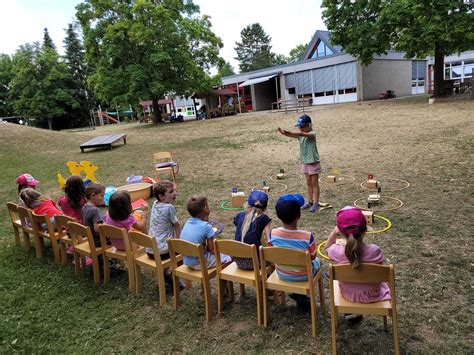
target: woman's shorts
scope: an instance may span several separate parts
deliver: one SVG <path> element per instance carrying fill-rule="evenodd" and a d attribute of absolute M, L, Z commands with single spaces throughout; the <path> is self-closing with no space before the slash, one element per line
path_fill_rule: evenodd
<path fill-rule="evenodd" d="M 307 164 L 305 163 L 302 164 L 301 169 L 301 173 L 311 175 L 319 174 L 321 171 L 321 165 L 319 161 L 316 162 Z"/>

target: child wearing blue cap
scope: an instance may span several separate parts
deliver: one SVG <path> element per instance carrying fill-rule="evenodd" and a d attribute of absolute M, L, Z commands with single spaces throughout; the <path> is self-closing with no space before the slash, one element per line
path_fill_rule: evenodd
<path fill-rule="evenodd" d="M 247 203 L 246 210 L 237 214 L 234 218 L 234 224 L 236 227 L 235 240 L 243 242 L 247 244 L 255 244 L 258 250 L 262 243 L 263 235 L 265 232 L 265 241 L 268 242 L 270 235 L 270 224 L 271 220 L 265 213 L 268 201 L 268 196 L 266 193 L 259 190 L 255 190 L 250 193 Z M 239 268 L 246 270 L 253 270 L 254 267 L 251 259 L 245 258 L 233 258 Z"/>
<path fill-rule="evenodd" d="M 312 127 L 312 123 L 311 119 L 308 115 L 304 114 L 297 121 L 296 125 L 299 129 L 299 132 L 293 132 L 279 128 L 278 131 L 283 135 L 293 138 L 298 138 L 300 147 L 300 157 L 302 164 L 301 171 L 305 176 L 307 184 L 308 194 L 308 202 L 301 207 L 303 209 L 308 209 L 312 212 L 316 212 L 320 208 L 319 201 L 320 192 L 319 181 L 319 174 L 321 170 L 320 160 L 316 142 L 316 134 Z"/>

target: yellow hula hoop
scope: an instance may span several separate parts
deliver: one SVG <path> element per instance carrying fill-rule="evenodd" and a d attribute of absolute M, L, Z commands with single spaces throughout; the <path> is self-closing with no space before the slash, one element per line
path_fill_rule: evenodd
<path fill-rule="evenodd" d="M 389 230 L 392 226 L 392 222 L 388 219 L 382 216 L 378 215 L 374 215 L 374 218 L 377 218 L 382 220 L 386 222 L 387 225 L 383 228 L 383 229 L 366 232 L 366 234 L 376 234 L 385 232 Z M 322 252 L 324 251 L 321 250 L 326 241 L 324 241 L 318 244 L 317 250 L 318 254 L 323 258 L 327 260 L 331 260 Z"/>
<path fill-rule="evenodd" d="M 353 176 L 342 174 L 341 174 L 337 176 L 342 176 L 346 178 L 342 178 L 339 180 L 347 180 L 341 182 L 341 181 L 333 183 L 325 183 L 326 186 L 338 186 L 351 183 L 355 181 L 355 179 Z M 319 180 L 320 183 L 324 183 L 324 178 L 320 177 Z"/>
<path fill-rule="evenodd" d="M 362 197 L 357 199 L 353 202 L 354 206 L 360 209 L 369 211 L 378 212 L 387 211 L 391 211 L 396 210 L 400 208 L 404 205 L 403 201 L 397 198 L 389 196 L 380 196 L 380 199 L 389 199 L 394 200 L 399 202 L 399 205 L 395 207 L 391 208 L 383 209 L 370 209 L 366 207 L 363 207 L 357 204 L 359 201 L 368 199 L 366 197 Z"/>
<path fill-rule="evenodd" d="M 410 187 L 411 186 L 409 182 L 401 179 L 393 178 L 384 178 L 387 180 L 392 180 L 399 181 L 405 184 L 406 186 L 401 187 L 401 188 L 389 190 L 381 190 L 384 192 L 396 192 L 401 191 Z M 363 181 L 360 185 L 363 189 L 370 190 L 378 190 L 376 189 L 369 189 L 366 185 L 366 181 Z M 383 180 L 382 178 L 381 180 Z"/>

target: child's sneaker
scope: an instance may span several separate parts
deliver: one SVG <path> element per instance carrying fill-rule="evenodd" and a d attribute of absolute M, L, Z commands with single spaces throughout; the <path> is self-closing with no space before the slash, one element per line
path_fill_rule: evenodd
<path fill-rule="evenodd" d="M 309 209 L 311 213 L 312 211 L 313 213 L 318 211 L 320 207 L 321 206 L 317 203 L 313 203 Z"/>
<path fill-rule="evenodd" d="M 301 208 L 302 210 L 309 209 L 311 206 L 312 208 L 313 203 L 311 202 L 306 202 Z"/>

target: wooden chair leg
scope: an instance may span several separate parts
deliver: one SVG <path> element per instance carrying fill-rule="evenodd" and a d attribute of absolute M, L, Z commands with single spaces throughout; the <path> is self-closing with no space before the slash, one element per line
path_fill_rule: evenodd
<path fill-rule="evenodd" d="M 225 282 L 219 278 L 217 278 L 217 291 L 218 315 L 222 314 L 223 308 L 225 287 L 229 286 L 227 285 L 229 284 Z"/>
<path fill-rule="evenodd" d="M 66 264 L 67 266 L 67 256 L 66 252 L 67 248 L 65 243 L 60 242 L 60 247 L 61 265 L 65 266 Z"/>
<path fill-rule="evenodd" d="M 392 313 L 392 325 L 394 349 L 395 355 L 399 355 L 400 353 L 399 335 L 398 332 L 398 323 L 396 311 Z"/>
<path fill-rule="evenodd" d="M 107 286 L 109 282 L 110 274 L 110 267 L 109 258 L 105 256 L 105 253 L 103 256 L 103 260 L 104 266 L 103 264 L 104 274 L 104 286 Z"/>
<path fill-rule="evenodd" d="M 205 307 L 206 321 L 210 321 L 212 318 L 212 306 L 210 294 L 210 286 L 209 282 L 204 282 L 203 280 L 203 291 L 204 295 Z"/>
<path fill-rule="evenodd" d="M 230 300 L 233 302 L 235 299 L 234 285 L 232 281 L 227 281 L 227 285 L 229 293 Z"/>
<path fill-rule="evenodd" d="M 332 351 L 333 355 L 336 355 L 336 341 L 337 315 L 334 307 L 331 307 L 331 323 L 332 343 Z"/>
<path fill-rule="evenodd" d="M 35 245 L 36 257 L 41 259 L 44 253 L 44 242 L 43 238 L 39 237 L 38 238 L 35 234 Z"/>
<path fill-rule="evenodd" d="M 280 291 L 280 303 L 281 305 L 285 305 L 286 303 L 286 293 L 282 291 L 281 293 Z"/>
<path fill-rule="evenodd" d="M 74 252 L 74 269 L 76 276 L 79 273 L 80 269 L 80 255 L 78 253 Z"/>
<path fill-rule="evenodd" d="M 28 233 L 25 231 L 23 231 L 24 245 L 26 253 L 27 252 L 29 252 L 31 248 L 30 238 L 29 233 Z"/>
<path fill-rule="evenodd" d="M 257 309 L 257 321 L 258 325 L 262 325 L 262 292 L 260 283 L 257 283 L 256 287 Z"/>
<path fill-rule="evenodd" d="M 135 269 L 133 263 L 133 261 L 129 260 L 127 260 L 127 266 L 126 264 L 128 274 L 129 284 L 129 291 L 133 293 L 134 292 L 136 288 Z"/>
<path fill-rule="evenodd" d="M 311 310 L 312 330 L 312 336 L 316 338 L 317 324 L 317 310 L 316 295 L 315 290 L 316 289 L 312 288 L 309 291 L 310 302 Z"/>
<path fill-rule="evenodd" d="M 61 259 L 59 245 L 57 240 L 52 237 L 51 240 L 51 246 L 53 250 L 53 253 L 56 265 L 57 264 L 61 264 Z"/>
<path fill-rule="evenodd" d="M 15 240 L 15 245 L 20 245 L 20 238 L 19 227 L 18 227 L 14 225 L 13 224 L 13 229 Z"/>
<path fill-rule="evenodd" d="M 159 294 L 160 303 L 160 307 L 161 306 L 167 303 L 166 293 L 166 289 L 164 275 L 162 272 L 160 273 L 157 272 L 156 278 L 157 278 Z M 178 284 L 178 291 L 179 289 L 179 282 Z"/>
<path fill-rule="evenodd" d="M 142 293 L 142 280 L 141 269 L 138 265 L 134 263 L 135 273 L 135 291 L 137 295 L 141 293 Z"/>
<path fill-rule="evenodd" d="M 266 327 L 268 326 L 268 289 L 264 287 L 262 289 L 262 296 L 263 314 L 263 326 Z M 274 290 L 274 297 L 276 297 L 276 293 Z"/>
<path fill-rule="evenodd" d="M 92 256 L 93 266 L 93 271 L 94 283 L 95 285 L 99 285 L 100 283 L 100 267 L 97 256 Z M 104 258 L 104 266 L 105 264 L 105 256 Z"/>
<path fill-rule="evenodd" d="M 245 284 L 241 283 L 240 284 L 240 297 L 245 297 Z"/>
<path fill-rule="evenodd" d="M 173 285 L 174 303 L 174 309 L 178 309 L 180 306 L 180 297 L 179 282 L 179 278 L 175 276 L 174 271 L 173 274 Z"/>
<path fill-rule="evenodd" d="M 325 317 L 326 309 L 325 297 L 323 281 L 322 277 L 320 277 L 318 281 L 319 292 L 321 308 L 322 315 Z"/>
<path fill-rule="evenodd" d="M 388 330 L 387 321 L 387 316 L 383 316 L 383 319 L 384 331 L 387 331 Z"/>

